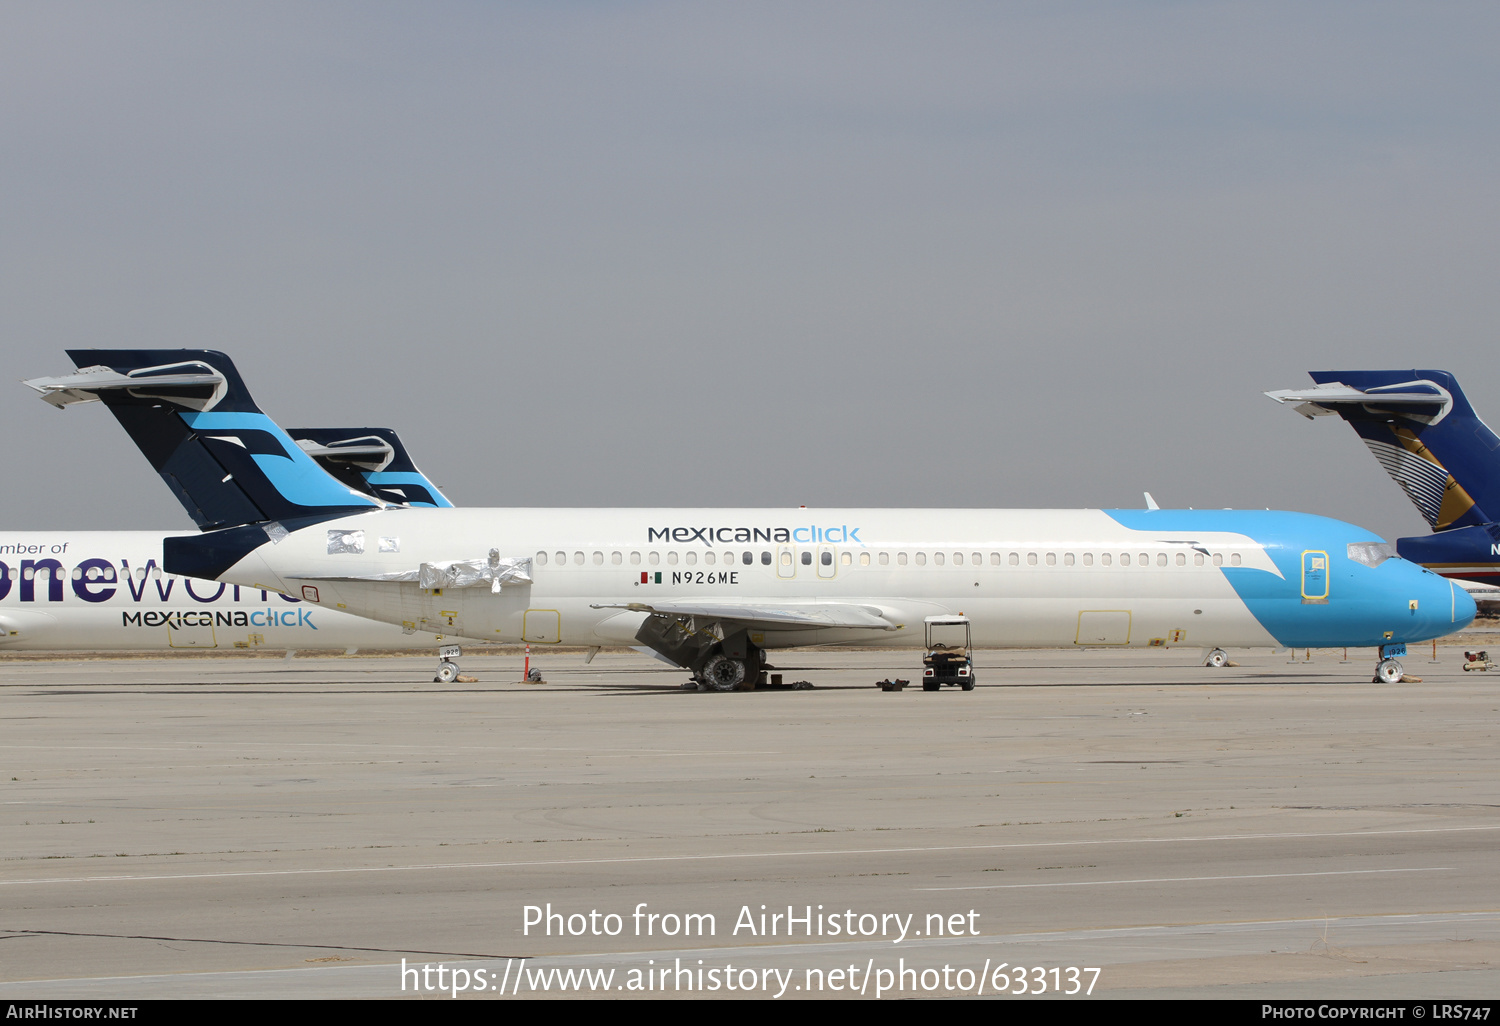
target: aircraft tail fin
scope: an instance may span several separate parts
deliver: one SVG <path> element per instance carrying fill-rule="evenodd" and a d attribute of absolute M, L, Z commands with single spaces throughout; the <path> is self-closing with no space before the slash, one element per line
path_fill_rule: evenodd
<path fill-rule="evenodd" d="M 255 405 L 230 358 L 210 350 L 69 350 L 78 373 L 26 381 L 46 401 L 60 408 L 83 402 L 101 401 L 123 426 L 196 523 L 203 531 L 311 517 L 340 516 L 382 507 L 385 501 L 334 478 Z"/>
<path fill-rule="evenodd" d="M 1280 403 L 1296 402 L 1298 411 L 1309 417 L 1336 414 L 1350 424 L 1392 479 L 1401 487 L 1435 532 L 1467 528 L 1493 522 L 1500 513 L 1500 438 L 1477 416 L 1453 375 L 1442 370 L 1310 371 L 1317 388 L 1265 393 Z"/>
<path fill-rule="evenodd" d="M 388 428 L 289 428 L 286 433 L 331 475 L 350 486 L 387 503 L 419 507 L 453 507 L 451 501 L 417 468 L 396 432 Z"/>

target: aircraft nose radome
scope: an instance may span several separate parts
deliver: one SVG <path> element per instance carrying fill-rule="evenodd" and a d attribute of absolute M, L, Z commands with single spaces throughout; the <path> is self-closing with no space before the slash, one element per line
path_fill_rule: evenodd
<path fill-rule="evenodd" d="M 1412 601 L 1418 602 L 1418 611 L 1408 611 L 1409 620 L 1421 635 L 1418 640 L 1440 637 L 1461 629 L 1473 621 L 1477 610 L 1473 599 L 1465 590 L 1447 579 L 1431 573 L 1421 571 L 1420 589 L 1414 588 L 1408 604 Z"/>
<path fill-rule="evenodd" d="M 1447 584 L 1450 590 L 1450 603 L 1453 621 L 1451 630 L 1458 630 L 1469 625 L 1474 619 L 1477 614 L 1477 604 L 1471 595 L 1463 588 L 1448 580 Z"/>

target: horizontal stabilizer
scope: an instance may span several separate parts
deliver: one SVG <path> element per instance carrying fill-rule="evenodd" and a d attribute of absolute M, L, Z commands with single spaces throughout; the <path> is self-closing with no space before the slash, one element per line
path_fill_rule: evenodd
<path fill-rule="evenodd" d="M 1296 411 L 1307 417 L 1336 415 L 1343 409 L 1354 407 L 1398 411 L 1404 415 L 1422 418 L 1430 422 L 1441 419 L 1452 406 L 1452 397 L 1446 390 L 1429 382 L 1408 382 L 1401 385 L 1363 389 L 1336 382 L 1311 388 L 1269 391 L 1263 394 L 1281 404 L 1296 403 Z"/>

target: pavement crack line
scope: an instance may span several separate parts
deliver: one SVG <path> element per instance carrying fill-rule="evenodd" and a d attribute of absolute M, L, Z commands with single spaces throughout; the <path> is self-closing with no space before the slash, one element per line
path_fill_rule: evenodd
<path fill-rule="evenodd" d="M 129 934 L 119 934 L 49 930 L 10 929 L 5 932 L 12 936 L 50 936 L 113 939 L 146 940 L 169 942 L 341 951 L 359 951 L 386 954 L 403 954 L 482 959 L 503 959 L 508 958 L 527 959 L 533 956 L 423 950 L 419 949 L 402 949 L 295 942 L 276 942 Z"/>

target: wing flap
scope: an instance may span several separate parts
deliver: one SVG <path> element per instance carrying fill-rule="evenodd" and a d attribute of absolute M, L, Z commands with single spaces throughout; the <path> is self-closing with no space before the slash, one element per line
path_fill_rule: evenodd
<path fill-rule="evenodd" d="M 903 627 L 887 619 L 877 607 L 843 603 L 766 604 L 686 600 L 670 601 L 647 603 L 608 603 L 590 604 L 594 609 L 620 609 L 672 617 L 687 616 L 740 623 L 746 626 L 767 629 L 803 628 L 807 629 L 844 628 L 895 631 Z"/>

